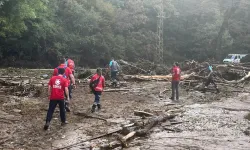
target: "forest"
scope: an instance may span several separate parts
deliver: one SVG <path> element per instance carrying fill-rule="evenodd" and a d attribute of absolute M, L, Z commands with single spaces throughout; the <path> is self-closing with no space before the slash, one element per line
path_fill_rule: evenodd
<path fill-rule="evenodd" d="M 146 60 L 157 63 L 157 25 L 159 9 L 161 5 L 160 0 L 0 0 L 0 67 L 48 68 L 55 67 L 60 56 L 67 55 L 74 59 L 78 66 L 91 67 L 104 67 L 112 57 L 132 62 L 140 60 Z M 163 54 L 164 64 L 168 64 L 173 62 L 194 59 L 198 61 L 203 61 L 209 59 L 220 61 L 229 53 L 250 53 L 250 0 L 164 0 L 163 6 L 164 10 L 163 41 Z"/>

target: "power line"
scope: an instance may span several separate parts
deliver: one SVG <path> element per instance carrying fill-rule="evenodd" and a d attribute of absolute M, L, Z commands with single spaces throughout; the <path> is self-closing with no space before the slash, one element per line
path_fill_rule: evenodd
<path fill-rule="evenodd" d="M 157 27 L 157 40 L 158 40 L 156 48 L 157 50 L 157 56 L 156 54 L 157 58 L 156 59 L 158 63 L 163 64 L 163 50 L 164 46 L 163 39 L 163 24 L 165 16 L 164 15 L 164 4 L 163 0 L 160 0 L 159 6 L 160 5 L 158 12 Z"/>

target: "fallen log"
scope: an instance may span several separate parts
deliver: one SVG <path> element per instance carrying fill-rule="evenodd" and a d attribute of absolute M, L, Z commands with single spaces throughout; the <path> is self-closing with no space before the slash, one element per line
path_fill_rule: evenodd
<path fill-rule="evenodd" d="M 0 84 L 10 86 L 27 85 L 26 84 L 30 83 L 30 80 L 29 79 L 17 81 L 9 80 L 5 79 L 7 80 L 3 79 L 0 78 Z"/>
<path fill-rule="evenodd" d="M 118 60 L 118 62 L 120 62 L 122 64 L 130 66 L 135 68 L 145 73 L 147 73 L 147 71 L 143 69 L 131 64 L 132 63 L 128 63 L 127 61 L 122 60 Z"/>
<path fill-rule="evenodd" d="M 250 72 L 248 72 L 248 74 L 239 80 L 234 80 L 230 81 L 224 80 L 224 82 L 229 83 L 235 84 L 240 83 L 248 79 L 249 77 L 250 79 Z"/>
<path fill-rule="evenodd" d="M 129 91 L 131 89 L 108 89 L 104 90 L 104 92 L 116 92 Z"/>
<path fill-rule="evenodd" d="M 1 76 L 0 78 L 14 79 L 21 78 L 32 78 L 28 76 Z M 34 78 L 34 77 L 33 76 L 33 78 Z"/>
<path fill-rule="evenodd" d="M 164 128 L 165 130 L 173 132 L 181 132 L 181 130 L 177 128 L 173 129 L 165 127 Z"/>
<path fill-rule="evenodd" d="M 154 80 L 161 81 L 171 81 L 172 79 L 172 75 L 157 75 L 151 76 L 135 75 L 125 75 L 123 78 L 126 80 L 131 80 L 146 81 L 150 81 Z M 196 74 L 194 73 L 190 73 L 192 74 L 186 74 L 181 76 L 181 80 L 187 79 L 188 78 Z"/>
<path fill-rule="evenodd" d="M 159 123 L 162 122 L 164 122 L 169 119 L 173 119 L 176 115 L 167 115 L 165 116 L 161 116 L 153 118 L 150 120 L 149 121 L 148 125 L 146 125 L 144 129 L 138 130 L 136 133 L 137 136 L 144 136 L 155 126 Z"/>
<path fill-rule="evenodd" d="M 133 131 L 131 132 L 125 136 L 119 139 L 123 147 L 127 147 L 128 146 L 127 142 L 128 140 L 136 135 L 136 131 Z"/>
<path fill-rule="evenodd" d="M 238 66 L 234 65 L 233 65 L 227 64 L 229 65 L 219 65 L 215 68 L 224 68 L 222 67 L 230 69 L 233 68 L 231 69 L 236 69 L 241 70 L 250 71 L 250 68 L 248 67 L 239 66 L 238 64 Z"/>
<path fill-rule="evenodd" d="M 122 146 L 122 145 L 120 141 L 114 141 L 107 144 L 104 144 L 100 146 L 100 150 L 108 150 L 116 148 Z"/>
<path fill-rule="evenodd" d="M 242 109 L 232 108 L 220 107 L 216 107 L 218 108 L 230 111 L 245 111 L 250 112 L 250 109 Z"/>
<path fill-rule="evenodd" d="M 232 90 L 229 92 L 235 92 L 246 93 L 250 93 L 250 91 L 240 90 L 242 91 L 238 90 Z"/>
<path fill-rule="evenodd" d="M 81 112 L 74 112 L 74 115 L 85 116 L 83 117 L 97 119 L 102 120 L 106 122 L 108 122 L 107 119 L 97 116 L 93 116 L 87 113 Z"/>
<path fill-rule="evenodd" d="M 83 143 L 85 142 L 94 140 L 100 138 L 110 135 L 114 133 L 116 133 L 122 130 L 122 128 L 118 128 L 120 129 L 117 129 L 108 133 L 96 136 L 85 140 L 83 140 L 79 142 L 68 145 L 60 148 L 56 148 L 53 150 L 57 150 L 68 149 Z"/>
<path fill-rule="evenodd" d="M 121 138 L 122 137 L 118 137 L 119 139 L 119 143 L 118 141 L 114 141 L 108 144 L 103 145 L 99 148 L 102 150 L 107 150 L 112 149 L 116 147 L 123 146 L 121 147 L 126 147 L 128 146 L 127 141 L 135 136 L 144 136 L 155 126 L 159 123 L 162 122 L 164 122 L 169 119 L 172 119 L 176 116 L 174 115 L 165 115 L 167 116 L 162 116 L 156 117 L 150 120 L 148 124 L 146 125 L 144 129 L 133 131 L 129 133 L 125 136 Z"/>
<path fill-rule="evenodd" d="M 147 117 L 154 116 L 154 114 L 143 111 L 139 111 L 135 110 L 134 113 L 135 116 L 139 116 L 143 117 L 143 116 Z"/>
<path fill-rule="evenodd" d="M 57 150 L 68 149 L 83 143 L 86 142 L 101 138 L 107 136 L 109 136 L 110 135 L 121 131 L 125 128 L 133 126 L 135 124 L 131 123 L 133 124 L 124 125 L 124 126 L 114 130 L 105 134 L 102 134 L 88 139 L 80 141 L 81 142 L 78 142 L 71 144 L 70 145 L 59 148 L 54 149 L 52 150 Z"/>

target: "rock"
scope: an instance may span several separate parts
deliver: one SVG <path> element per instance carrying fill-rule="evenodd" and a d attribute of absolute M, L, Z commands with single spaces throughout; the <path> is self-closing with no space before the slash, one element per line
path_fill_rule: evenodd
<path fill-rule="evenodd" d="M 22 111 L 18 109 L 13 109 L 13 112 L 18 113 L 20 113 Z"/>
<path fill-rule="evenodd" d="M 42 78 L 47 79 L 48 78 L 48 74 L 45 74 L 41 75 Z"/>
<path fill-rule="evenodd" d="M 249 127 L 244 131 L 243 132 L 244 134 L 248 136 L 250 136 L 250 127 Z"/>

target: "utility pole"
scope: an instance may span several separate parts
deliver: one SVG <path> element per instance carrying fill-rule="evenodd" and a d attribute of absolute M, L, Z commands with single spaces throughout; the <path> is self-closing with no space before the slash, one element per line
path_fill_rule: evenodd
<path fill-rule="evenodd" d="M 156 55 L 156 59 L 159 64 L 163 64 L 163 49 L 164 45 L 163 40 L 163 25 L 165 16 L 164 15 L 164 0 L 160 0 L 157 14 L 158 13 L 157 19 L 158 17 L 157 22 L 157 38 L 158 42 L 157 40 L 156 53 L 157 53 Z"/>

